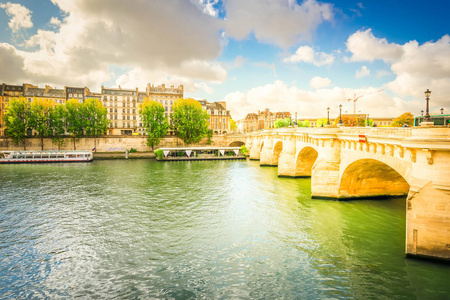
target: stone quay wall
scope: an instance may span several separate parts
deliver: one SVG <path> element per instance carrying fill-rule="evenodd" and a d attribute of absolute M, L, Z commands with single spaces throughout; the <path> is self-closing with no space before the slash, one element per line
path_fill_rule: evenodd
<path fill-rule="evenodd" d="M 62 150 L 91 150 L 95 147 L 97 152 L 124 152 L 133 148 L 140 152 L 147 152 L 152 151 L 151 147 L 147 146 L 146 136 L 104 136 L 96 138 L 85 137 L 75 141 L 75 148 L 73 138 L 64 138 L 64 144 L 58 149 Z M 153 147 L 156 149 L 166 147 L 207 146 L 207 140 L 206 138 L 200 141 L 200 143 L 187 145 L 180 139 L 176 137 L 169 136 L 162 139 L 159 145 Z M 0 137 L 0 151 L 24 150 L 24 144 L 14 144 L 10 138 L 6 137 Z M 41 139 L 37 137 L 30 137 L 25 140 L 25 147 L 27 151 L 34 150 L 41 150 Z M 213 135 L 211 146 L 228 146 L 227 137 L 224 135 Z M 44 138 L 44 150 L 58 150 L 57 145 L 53 143 L 51 138 Z"/>

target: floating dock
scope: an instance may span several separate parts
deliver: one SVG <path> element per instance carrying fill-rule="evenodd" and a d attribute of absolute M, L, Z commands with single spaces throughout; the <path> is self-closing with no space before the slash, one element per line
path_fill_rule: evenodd
<path fill-rule="evenodd" d="M 163 152 L 162 160 L 157 157 L 157 160 L 164 161 L 177 161 L 200 160 L 227 160 L 246 159 L 246 156 L 240 152 L 240 147 L 188 147 L 184 148 L 160 148 Z"/>

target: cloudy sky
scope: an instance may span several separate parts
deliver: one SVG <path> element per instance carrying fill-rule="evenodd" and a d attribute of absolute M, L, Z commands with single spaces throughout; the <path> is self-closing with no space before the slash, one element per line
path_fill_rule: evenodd
<path fill-rule="evenodd" d="M 331 107 L 331 115 L 337 115 L 340 103 L 349 114 L 353 111 L 353 102 L 347 99 L 362 96 L 357 102 L 357 112 L 368 113 L 372 116 L 394 117 L 408 110 L 416 115 L 425 107 L 424 92 L 428 87 L 431 91 L 431 112 L 437 113 L 442 106 L 450 113 L 450 2 L 442 0 L 378 0 L 344 0 L 325 2 L 313 0 L 43 0 L 0 1 L 0 82 L 15 84 L 29 83 L 41 86 L 48 84 L 54 87 L 73 86 L 88 86 L 92 91 L 99 92 L 101 86 L 144 89 L 147 83 L 185 86 L 185 96 L 212 101 L 226 100 L 234 119 L 242 119 L 246 113 L 265 109 L 297 112 L 300 118 L 325 117 L 327 107 Z"/>

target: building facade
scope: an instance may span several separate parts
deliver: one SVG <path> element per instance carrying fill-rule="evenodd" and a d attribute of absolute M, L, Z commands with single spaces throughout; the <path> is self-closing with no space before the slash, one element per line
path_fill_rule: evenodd
<path fill-rule="evenodd" d="M 274 128 L 275 121 L 279 119 L 283 119 L 287 118 L 291 119 L 291 115 L 290 112 L 270 112 L 269 108 L 267 108 L 263 111 L 258 111 L 258 113 L 250 113 L 242 120 L 238 121 L 238 132 L 250 132 L 259 130 L 270 129 Z"/>
<path fill-rule="evenodd" d="M 209 129 L 212 130 L 214 134 L 225 134 L 230 133 L 231 129 L 231 118 L 230 111 L 226 109 L 226 102 L 224 101 L 213 102 L 211 103 L 206 100 L 198 100 L 204 110 L 206 110 L 209 115 Z"/>

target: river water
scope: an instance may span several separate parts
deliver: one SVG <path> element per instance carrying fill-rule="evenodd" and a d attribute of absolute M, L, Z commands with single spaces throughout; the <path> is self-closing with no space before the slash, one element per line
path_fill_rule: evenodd
<path fill-rule="evenodd" d="M 80 164 L 0 165 L 0 299 L 27 298 L 42 298 L 137 299 L 307 299 L 340 298 L 371 299 L 450 299 L 450 266 L 405 258 L 405 199 L 342 201 L 310 199 L 310 179 L 277 178 L 277 168 L 259 167 L 259 161 L 159 162 L 151 160 L 116 160 Z"/>

